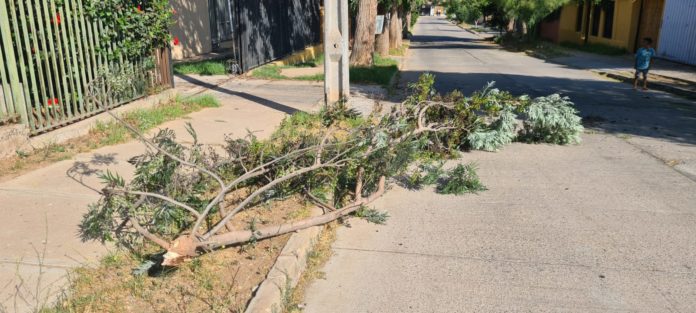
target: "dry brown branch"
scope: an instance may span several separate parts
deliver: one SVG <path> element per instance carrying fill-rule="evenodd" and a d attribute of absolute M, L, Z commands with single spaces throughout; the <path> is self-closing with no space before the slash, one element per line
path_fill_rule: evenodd
<path fill-rule="evenodd" d="M 197 218 L 201 218 L 201 214 L 191 207 L 185 204 L 166 196 L 161 195 L 156 193 L 136 191 L 131 190 L 119 189 L 115 189 L 105 189 L 109 192 L 113 193 L 117 193 L 137 195 L 156 198 L 165 201 L 174 205 L 182 208 L 186 210 Z"/>

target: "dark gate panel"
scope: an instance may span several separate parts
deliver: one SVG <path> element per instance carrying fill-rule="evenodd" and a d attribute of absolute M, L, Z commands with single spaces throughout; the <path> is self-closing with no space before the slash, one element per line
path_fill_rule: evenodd
<path fill-rule="evenodd" d="M 242 70 L 247 71 L 260 65 L 282 58 L 306 47 L 320 42 L 320 11 L 319 0 L 240 0 L 235 2 L 238 6 L 240 38 L 239 42 L 241 54 L 240 58 Z"/>

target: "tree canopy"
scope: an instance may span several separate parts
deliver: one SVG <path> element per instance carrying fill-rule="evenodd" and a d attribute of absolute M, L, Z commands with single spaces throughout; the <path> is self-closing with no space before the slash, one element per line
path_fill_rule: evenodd
<path fill-rule="evenodd" d="M 472 22 L 478 19 L 484 15 L 493 12 L 502 13 L 504 18 L 508 20 L 518 20 L 523 22 L 532 27 L 544 18 L 556 10 L 571 2 L 584 2 L 581 0 L 452 0 L 447 2 L 448 14 L 455 15 L 458 20 L 465 22 Z M 602 0 L 584 0 L 597 3 Z"/>

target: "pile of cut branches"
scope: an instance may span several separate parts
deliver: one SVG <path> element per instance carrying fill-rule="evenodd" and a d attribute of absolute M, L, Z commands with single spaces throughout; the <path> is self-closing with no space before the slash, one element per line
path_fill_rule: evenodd
<path fill-rule="evenodd" d="M 434 77 L 425 74 L 413 87 L 413 94 L 403 103 L 385 112 L 378 104 L 370 116 L 361 116 L 342 104 L 328 108 L 317 114 L 298 113 L 287 118 L 269 139 L 261 140 L 251 134 L 239 139 L 227 138 L 224 152 L 199 144 L 195 130 L 187 128 L 194 144 L 185 145 L 177 142 L 173 131 L 163 130 L 150 139 L 132 129 L 133 133 L 149 148 L 148 152 L 129 161 L 136 167 L 135 178 L 128 183 L 118 174 L 108 172 L 103 175 L 105 183 L 100 201 L 91 206 L 81 225 L 82 234 L 87 239 L 115 241 L 128 248 L 137 248 L 146 243 L 155 244 L 165 250 L 163 265 L 177 265 L 180 261 L 212 250 L 271 237 L 330 222 L 360 210 L 384 194 L 388 180 L 407 172 L 425 155 L 428 159 L 452 156 L 454 151 L 469 146 L 469 135 L 490 126 L 486 121 L 500 119 L 501 113 L 511 108 L 517 109 L 529 103 L 528 98 L 515 98 L 503 93 L 482 92 L 469 99 L 456 92 L 446 96 L 438 96 L 432 89 Z M 324 210 L 324 214 L 278 225 L 234 227 L 232 222 L 242 212 L 270 200 L 301 195 Z M 483 189 L 477 185 L 468 186 L 464 177 L 470 176 L 469 169 L 451 177 L 460 177 L 447 188 L 455 193 Z"/>

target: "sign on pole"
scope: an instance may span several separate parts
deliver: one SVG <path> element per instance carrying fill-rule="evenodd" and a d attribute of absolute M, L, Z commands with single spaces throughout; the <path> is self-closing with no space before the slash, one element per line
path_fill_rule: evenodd
<path fill-rule="evenodd" d="M 376 20 L 375 36 L 383 33 L 384 29 L 385 15 L 377 15 Z"/>

